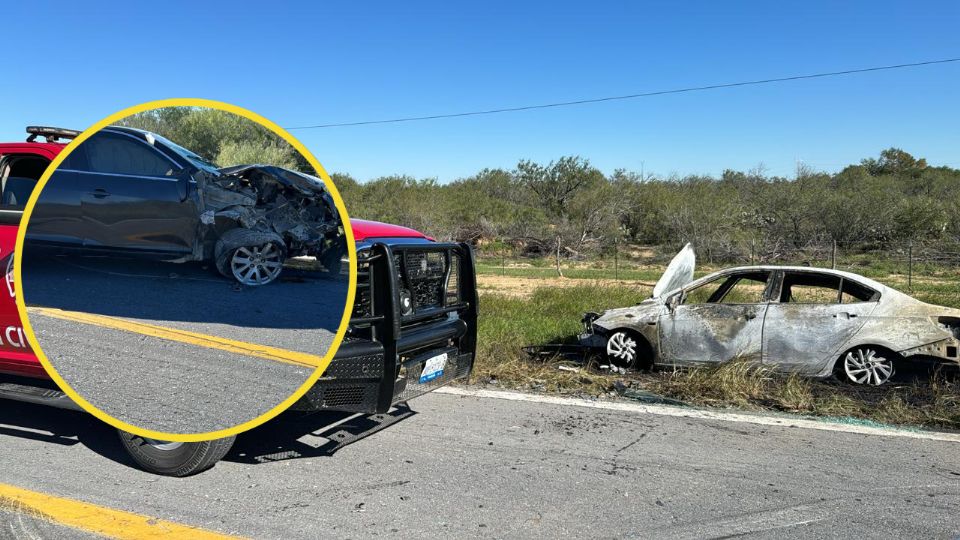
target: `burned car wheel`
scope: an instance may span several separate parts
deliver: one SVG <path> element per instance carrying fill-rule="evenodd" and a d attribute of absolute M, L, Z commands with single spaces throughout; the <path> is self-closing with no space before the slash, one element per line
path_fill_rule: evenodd
<path fill-rule="evenodd" d="M 235 437 L 195 443 L 183 443 L 156 441 L 118 430 L 121 442 L 128 453 L 140 467 L 149 472 L 167 476 L 182 477 L 198 473 L 210 468 L 225 456 L 235 442 Z"/>
<path fill-rule="evenodd" d="M 629 331 L 625 330 L 619 330 L 612 333 L 607 340 L 606 349 L 606 359 L 610 364 L 626 368 L 637 368 L 644 367 L 648 363 L 650 358 L 648 345 L 644 339 Z"/>
<path fill-rule="evenodd" d="M 258 286 L 270 283 L 280 275 L 285 257 L 285 248 L 282 238 L 276 234 L 245 229 L 232 229 L 224 234 L 218 241 L 215 249 L 216 265 L 219 272 L 227 277 L 231 277 L 245 286 Z"/>
<path fill-rule="evenodd" d="M 894 373 L 893 356 L 879 349 L 866 346 L 862 346 L 847 352 L 840 361 L 842 369 L 838 371 L 846 381 L 861 385 L 869 385 L 878 386 L 887 382 Z"/>

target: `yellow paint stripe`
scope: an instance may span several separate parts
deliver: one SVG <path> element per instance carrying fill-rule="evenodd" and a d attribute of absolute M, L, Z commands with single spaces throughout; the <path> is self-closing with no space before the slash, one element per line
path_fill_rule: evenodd
<path fill-rule="evenodd" d="M 0 483 L 0 510 L 10 511 L 27 515 L 34 518 L 96 534 L 119 539 L 175 539 L 186 538 L 204 540 L 241 538 L 221 534 L 194 527 L 74 500 L 31 491 L 5 484 Z"/>
<path fill-rule="evenodd" d="M 247 356 L 255 357 L 312 368 L 318 367 L 322 359 L 320 356 L 282 349 L 215 336 L 100 315 L 42 307 L 28 307 L 29 313 L 75 322 L 131 332 L 158 338 L 202 347 L 222 350 Z"/>

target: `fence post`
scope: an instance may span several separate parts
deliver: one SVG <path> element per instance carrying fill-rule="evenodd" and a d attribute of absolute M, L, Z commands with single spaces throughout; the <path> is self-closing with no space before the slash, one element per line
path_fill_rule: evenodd
<path fill-rule="evenodd" d="M 615 240 L 615 254 L 614 252 L 615 258 L 615 281 L 619 281 L 619 272 L 618 249 L 618 242 L 619 241 Z"/>
<path fill-rule="evenodd" d="M 912 291 L 912 279 L 913 257 L 913 243 L 911 240 L 908 245 L 908 290 Z"/>
<path fill-rule="evenodd" d="M 834 238 L 832 246 L 831 265 L 831 269 L 836 269 L 837 246 L 837 242 Z"/>
<path fill-rule="evenodd" d="M 556 270 L 559 278 L 564 278 L 562 271 L 560 262 L 561 242 L 561 237 L 557 235 L 556 244 Z"/>

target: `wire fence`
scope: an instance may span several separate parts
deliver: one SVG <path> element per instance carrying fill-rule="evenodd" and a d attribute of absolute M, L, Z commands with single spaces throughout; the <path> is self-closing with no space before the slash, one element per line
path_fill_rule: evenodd
<path fill-rule="evenodd" d="M 875 243 L 827 241 L 807 244 L 800 246 L 756 243 L 700 247 L 696 246 L 699 270 L 705 272 L 725 267 L 764 264 L 805 266 L 845 270 L 869 277 L 893 279 L 912 289 L 917 280 L 960 278 L 960 246 L 928 242 L 895 242 Z M 537 278 L 561 277 L 624 281 L 655 282 L 666 265 L 682 245 L 648 246 L 617 242 L 594 250 L 595 255 L 530 253 L 525 246 L 502 241 L 485 243 L 477 246 L 478 270 L 482 274 Z"/>

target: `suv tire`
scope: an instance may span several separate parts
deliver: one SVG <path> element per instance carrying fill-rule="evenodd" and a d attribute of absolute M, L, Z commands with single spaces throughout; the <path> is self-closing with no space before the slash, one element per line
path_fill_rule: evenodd
<path fill-rule="evenodd" d="M 140 467 L 149 472 L 165 476 L 182 477 L 198 473 L 209 469 L 225 456 L 235 442 L 235 437 L 192 443 L 167 443 L 144 438 L 124 431 L 118 431 L 121 442 L 127 452 Z"/>
<path fill-rule="evenodd" d="M 217 241 L 214 252 L 214 259 L 217 270 L 224 276 L 235 280 L 244 285 L 253 286 L 264 285 L 272 282 L 279 276 L 286 256 L 286 247 L 282 237 L 274 233 L 241 228 L 236 228 L 226 232 Z M 246 280 L 235 271 L 234 264 L 235 258 L 245 254 L 246 258 L 258 257 L 262 254 L 270 253 L 270 264 L 280 264 L 281 266 L 267 276 L 256 281 Z"/>

